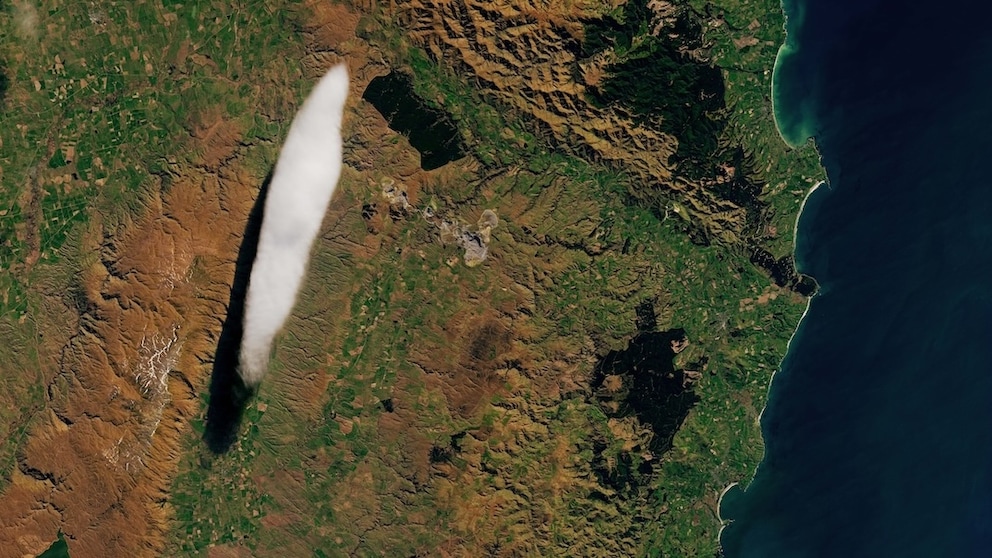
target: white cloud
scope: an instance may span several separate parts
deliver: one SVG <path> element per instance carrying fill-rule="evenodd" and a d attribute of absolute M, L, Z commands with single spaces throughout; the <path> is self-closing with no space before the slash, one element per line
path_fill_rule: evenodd
<path fill-rule="evenodd" d="M 342 64 L 331 69 L 317 84 L 293 120 L 275 168 L 266 198 L 257 252 L 248 287 L 240 359 L 239 373 L 247 385 L 258 385 L 266 371 L 273 339 L 290 314 L 306 271 L 311 249 L 341 173 L 343 144 L 341 130 L 344 107 L 349 88 L 349 79 L 346 67 Z"/>

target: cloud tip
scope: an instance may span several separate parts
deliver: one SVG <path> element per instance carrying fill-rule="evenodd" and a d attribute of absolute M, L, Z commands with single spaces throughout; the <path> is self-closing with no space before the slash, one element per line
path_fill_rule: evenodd
<path fill-rule="evenodd" d="M 258 387 L 265 374 L 265 370 L 259 370 L 254 368 L 238 367 L 237 373 L 245 387 L 253 391 Z"/>
<path fill-rule="evenodd" d="M 341 124 L 350 87 L 347 64 L 341 63 L 330 68 L 313 89 L 294 118 L 281 151 L 267 194 L 256 257 L 252 267 L 245 304 L 244 333 L 241 343 L 240 362 L 237 373 L 248 388 L 257 387 L 266 373 L 273 338 L 290 314 L 303 279 L 311 247 L 319 232 L 324 215 L 340 177 L 342 162 Z"/>
<path fill-rule="evenodd" d="M 339 113 L 343 110 L 350 88 L 350 79 L 347 65 L 343 63 L 334 66 L 324 75 L 315 87 L 310 97 L 312 99 L 319 99 L 332 109 L 334 113 Z"/>
<path fill-rule="evenodd" d="M 347 80 L 349 76 L 348 67 L 346 63 L 342 62 L 331 67 L 325 75 L 325 77 L 329 77 L 339 81 L 343 80 Z"/>

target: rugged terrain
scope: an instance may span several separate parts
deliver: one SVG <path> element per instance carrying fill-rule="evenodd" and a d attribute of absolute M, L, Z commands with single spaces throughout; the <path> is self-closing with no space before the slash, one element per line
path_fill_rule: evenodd
<path fill-rule="evenodd" d="M 649 15 L 618 5 L 440 2 L 345 5 L 326 2 L 168 6 L 151 1 L 105 10 L 51 1 L 42 6 L 16 1 L 2 23 L 23 38 L 2 52 L 10 83 L 2 107 L 21 135 L 3 135 L 4 327 L 9 343 L 0 363 L 4 385 L 6 485 L 0 499 L 0 553 L 37 555 L 63 532 L 72 556 L 145 555 L 280 556 L 399 555 L 711 555 L 717 550 L 717 497 L 724 486 L 749 475 L 762 453 L 757 419 L 767 384 L 805 302 L 787 259 L 795 208 L 818 171 L 813 153 L 788 153 L 778 141 L 765 94 L 782 21 L 775 2 L 723 6 L 651 3 Z M 245 408 L 218 417 L 225 395 L 223 342 L 256 201 L 294 108 L 321 71 L 344 59 L 354 80 L 345 123 L 345 172 L 325 224 L 297 310 L 277 342 L 271 374 Z M 636 46 L 654 40 L 669 60 L 693 66 L 691 76 L 719 76 L 724 103 L 703 114 L 645 110 L 642 100 L 615 97 L 608 80 L 638 56 Z M 373 77 L 406 71 L 423 101 L 450 115 L 468 155 L 433 170 L 422 170 L 420 155 L 361 94 Z M 626 41 L 623 24 L 644 21 Z M 68 37 L 58 46 L 42 34 Z M 237 437 L 215 436 L 227 426 Z"/>

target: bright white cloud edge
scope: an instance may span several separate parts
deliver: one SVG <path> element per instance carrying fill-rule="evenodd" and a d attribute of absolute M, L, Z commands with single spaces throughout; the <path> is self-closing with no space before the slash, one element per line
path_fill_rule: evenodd
<path fill-rule="evenodd" d="M 247 385 L 256 387 L 266 373 L 273 340 L 291 313 L 309 261 L 310 251 L 338 182 L 342 167 L 343 145 L 341 130 L 344 108 L 349 88 L 349 79 L 346 66 L 342 64 L 331 69 L 316 85 L 293 120 L 275 168 L 266 197 L 257 251 L 250 278 L 247 294 L 238 372 Z"/>

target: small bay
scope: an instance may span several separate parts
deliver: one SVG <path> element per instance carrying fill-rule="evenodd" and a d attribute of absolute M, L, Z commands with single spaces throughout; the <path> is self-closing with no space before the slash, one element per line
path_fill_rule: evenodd
<path fill-rule="evenodd" d="M 992 183 L 987 166 L 992 145 L 992 35 L 985 29 L 992 6 L 978 1 L 951 0 L 938 5 L 881 0 L 785 0 L 789 37 L 775 70 L 776 117 L 784 138 L 794 145 L 814 136 L 829 180 L 811 194 L 799 222 L 796 255 L 799 268 L 821 284 L 773 382 L 761 424 L 767 452 L 749 487 L 732 489 L 722 501 L 721 516 L 731 522 L 721 536 L 726 557 L 992 557 L 992 271 Z"/>

